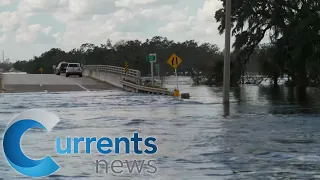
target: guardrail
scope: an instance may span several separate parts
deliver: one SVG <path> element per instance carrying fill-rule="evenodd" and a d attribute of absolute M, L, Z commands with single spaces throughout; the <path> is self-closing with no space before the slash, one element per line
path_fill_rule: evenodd
<path fill-rule="evenodd" d="M 83 68 L 86 69 L 95 70 L 105 72 L 109 72 L 119 74 L 136 78 L 140 79 L 141 77 L 141 72 L 137 70 L 131 69 L 130 68 L 126 74 L 125 69 L 126 68 L 121 67 L 106 65 L 83 65 Z"/>
<path fill-rule="evenodd" d="M 164 89 L 158 88 L 149 87 L 136 84 L 122 80 L 120 80 L 120 83 L 131 88 L 133 88 L 139 91 L 143 91 L 152 93 L 157 94 L 170 95 L 173 94 L 169 91 Z"/>
<path fill-rule="evenodd" d="M 4 72 L 1 74 L 27 74 L 27 72 Z"/>

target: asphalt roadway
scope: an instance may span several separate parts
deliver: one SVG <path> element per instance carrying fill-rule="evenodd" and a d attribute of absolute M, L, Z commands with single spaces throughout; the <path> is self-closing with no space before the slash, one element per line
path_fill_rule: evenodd
<path fill-rule="evenodd" d="M 3 82 L 4 86 L 3 92 L 11 93 L 34 92 L 52 92 L 75 91 L 88 91 L 107 90 L 118 89 L 118 88 L 108 83 L 95 80 L 89 77 L 85 77 L 71 76 L 67 77 L 63 74 L 59 75 L 51 74 L 2 74 Z"/>

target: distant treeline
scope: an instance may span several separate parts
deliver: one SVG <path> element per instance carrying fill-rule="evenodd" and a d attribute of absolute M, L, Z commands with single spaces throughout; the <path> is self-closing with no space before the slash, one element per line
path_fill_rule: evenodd
<path fill-rule="evenodd" d="M 114 44 L 109 41 L 105 44 L 98 46 L 91 44 L 84 44 L 79 48 L 66 52 L 60 49 L 54 48 L 28 61 L 18 61 L 12 65 L 16 70 L 35 74 L 40 73 L 39 69 L 42 68 L 44 69 L 43 73 L 49 74 L 53 74 L 53 65 L 57 65 L 60 61 L 74 62 L 78 62 L 85 65 L 105 65 L 124 66 L 125 61 L 129 61 L 129 68 L 140 70 L 143 76 L 150 74 L 150 63 L 146 60 L 146 56 L 150 53 L 157 53 L 157 62 L 160 66 L 160 76 L 174 73 L 174 69 L 166 63 L 168 58 L 174 53 L 181 57 L 183 61 L 177 71 L 184 72 L 188 72 L 193 78 L 195 84 L 203 83 L 209 85 L 221 85 L 223 80 L 223 51 L 220 51 L 217 45 L 207 43 L 199 44 L 194 40 L 187 41 L 180 43 L 175 42 L 163 37 L 156 36 L 151 39 L 144 42 L 137 40 L 120 41 Z M 285 74 L 290 75 L 290 70 L 288 66 L 281 65 L 281 60 L 277 61 L 275 45 L 270 44 L 264 44 L 256 47 L 245 62 L 242 60 L 243 54 L 239 51 L 235 50 L 231 55 L 231 85 L 238 85 L 241 75 L 247 72 L 254 72 L 260 74 L 266 75 L 274 79 L 275 85 L 278 78 Z M 310 66 L 310 80 L 315 80 L 309 85 L 317 85 L 319 81 L 315 81 L 318 79 L 318 71 L 314 71 L 319 65 Z M 4 63 L 3 67 L 13 67 L 10 64 Z M 198 80 L 205 77 L 205 83 Z"/>
<path fill-rule="evenodd" d="M 32 59 L 28 61 L 24 60 L 15 62 L 12 66 L 17 70 L 35 74 L 40 73 L 39 69 L 42 68 L 44 69 L 43 73 L 48 74 L 53 74 L 53 65 L 58 65 L 58 63 L 62 61 L 73 62 L 78 62 L 85 65 L 111 65 L 123 67 L 126 60 L 129 62 L 129 68 L 140 70 L 143 76 L 150 74 L 150 63 L 146 60 L 146 56 L 151 53 L 157 53 L 157 62 L 160 67 L 160 75 L 162 76 L 173 73 L 174 69 L 166 63 L 169 57 L 174 53 L 181 57 L 183 61 L 177 70 L 180 72 L 187 72 L 192 75 L 196 84 L 200 82 L 196 80 L 199 75 L 206 77 L 207 81 L 203 83 L 211 85 L 214 84 L 221 84 L 223 79 L 223 52 L 219 50 L 218 45 L 207 43 L 200 44 L 193 40 L 182 42 L 175 42 L 164 37 L 156 36 L 151 39 L 147 39 L 144 43 L 138 40 L 119 41 L 114 44 L 113 45 L 109 39 L 106 43 L 99 46 L 92 44 L 82 44 L 79 49 L 74 49 L 68 52 L 62 50 L 57 48 L 53 48 L 49 51 L 45 52 L 38 57 L 36 56 Z M 237 84 L 241 74 L 247 71 L 259 73 L 262 72 L 261 63 L 259 60 L 259 54 L 264 47 L 259 47 L 253 54 L 250 61 L 244 65 L 236 62 L 236 52 L 232 52 L 232 73 L 231 80 L 233 85 Z"/>
<path fill-rule="evenodd" d="M 6 61 L 8 62 L 4 62 L 0 63 L 0 71 L 5 71 L 3 72 L 10 71 L 13 67 L 13 63 Z"/>
<path fill-rule="evenodd" d="M 22 60 L 23 61 L 18 61 L 14 64 L 14 68 L 18 70 L 30 73 L 39 73 L 39 67 L 44 69 L 43 73 L 53 73 L 53 65 L 57 65 L 60 61 L 77 62 L 87 65 L 93 65 L 98 64 L 105 65 L 124 66 L 125 61 L 129 61 L 129 68 L 140 70 L 143 76 L 150 74 L 150 63 L 146 60 L 146 56 L 151 53 L 157 53 L 157 62 L 160 67 L 160 74 L 165 75 L 168 71 L 170 74 L 174 72 L 173 68 L 167 64 L 167 61 L 173 53 L 177 54 L 183 61 L 179 67 L 178 71 L 189 72 L 195 71 L 198 72 L 200 71 L 206 73 L 210 71 L 214 65 L 216 61 L 223 61 L 223 56 L 217 45 L 206 43 L 200 44 L 193 40 L 182 42 L 175 42 L 163 37 L 156 36 L 151 39 L 148 39 L 144 42 L 137 40 L 120 41 L 113 44 L 109 40 L 104 44 L 98 46 L 93 44 L 84 44 L 79 48 L 66 52 L 60 49 L 54 48 L 28 61 Z"/>

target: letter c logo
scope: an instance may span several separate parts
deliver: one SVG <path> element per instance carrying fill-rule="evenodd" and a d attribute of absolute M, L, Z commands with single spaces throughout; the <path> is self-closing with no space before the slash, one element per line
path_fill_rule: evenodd
<path fill-rule="evenodd" d="M 4 135 L 3 142 L 3 148 L 5 156 L 10 165 L 18 172 L 27 176 L 34 177 L 40 177 L 47 176 L 55 172 L 59 169 L 59 166 L 48 156 L 40 160 L 34 160 L 27 157 L 22 151 L 20 146 L 20 142 L 22 137 L 25 132 L 31 128 L 39 128 L 46 129 L 49 133 L 53 127 L 60 121 L 58 117 L 54 114 L 48 111 L 35 109 L 36 110 L 30 110 L 20 114 L 13 119 L 7 127 Z"/>

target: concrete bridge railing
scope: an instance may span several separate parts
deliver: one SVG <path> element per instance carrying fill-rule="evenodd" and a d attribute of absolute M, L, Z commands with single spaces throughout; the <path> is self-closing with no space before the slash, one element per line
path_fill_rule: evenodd
<path fill-rule="evenodd" d="M 98 71 L 114 73 L 123 75 L 128 76 L 130 76 L 136 78 L 141 78 L 141 72 L 137 70 L 129 69 L 127 73 L 125 72 L 125 68 L 121 67 L 106 65 L 84 65 L 83 68 L 93 70 L 98 70 Z"/>
<path fill-rule="evenodd" d="M 107 82 L 121 88 L 124 86 L 121 84 L 121 80 L 125 78 L 125 79 L 129 80 L 138 84 L 140 84 L 141 80 L 141 72 L 137 70 L 132 69 L 128 69 L 128 72 L 125 72 L 125 68 L 121 67 L 106 65 L 83 65 L 83 74 L 90 77 L 103 81 Z"/>
<path fill-rule="evenodd" d="M 141 72 L 137 70 L 132 69 L 128 69 L 127 73 L 126 71 L 125 73 L 125 68 L 121 67 L 105 65 L 83 65 L 83 75 L 109 83 L 114 85 L 127 91 L 136 92 L 149 93 L 156 94 L 169 95 L 173 94 L 166 89 L 157 87 L 150 87 L 146 85 L 142 85 L 141 80 Z"/>

